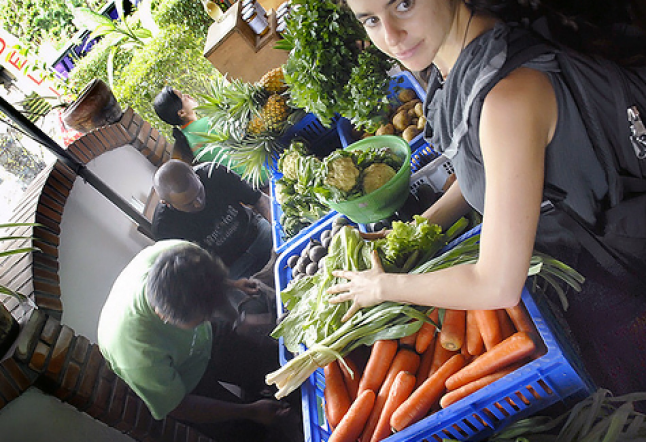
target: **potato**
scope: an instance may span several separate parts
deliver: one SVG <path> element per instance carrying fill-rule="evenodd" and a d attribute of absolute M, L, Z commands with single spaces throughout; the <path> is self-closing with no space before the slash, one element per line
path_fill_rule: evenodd
<path fill-rule="evenodd" d="M 416 103 L 421 103 L 421 100 L 420 100 L 416 98 L 400 105 L 397 109 L 397 112 L 404 110 L 409 111 L 407 110 L 413 109 L 418 104 Z"/>
<path fill-rule="evenodd" d="M 389 123 L 379 127 L 375 133 L 375 135 L 390 135 L 394 134 L 395 130 L 393 124 Z"/>
<path fill-rule="evenodd" d="M 410 120 L 406 111 L 399 111 L 393 118 L 392 123 L 396 131 L 402 132 L 410 125 Z"/>
<path fill-rule="evenodd" d="M 414 90 L 409 88 L 406 88 L 399 91 L 397 97 L 398 98 L 400 102 L 404 103 L 412 100 L 416 98 L 417 98 L 417 96 Z"/>
<path fill-rule="evenodd" d="M 416 104 L 414 108 L 415 112 L 419 118 L 423 116 L 423 104 L 420 102 Z"/>
<path fill-rule="evenodd" d="M 426 119 L 424 116 L 420 116 L 418 120 L 417 121 L 417 127 L 419 130 L 423 130 L 426 124 Z"/>
<path fill-rule="evenodd" d="M 421 133 L 421 130 L 416 127 L 411 125 L 406 128 L 402 133 L 402 138 L 403 138 L 408 142 L 412 141 L 413 137 L 414 138 Z"/>

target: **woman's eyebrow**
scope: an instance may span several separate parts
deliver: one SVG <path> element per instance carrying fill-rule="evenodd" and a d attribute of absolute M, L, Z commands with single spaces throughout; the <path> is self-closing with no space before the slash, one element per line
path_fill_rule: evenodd
<path fill-rule="evenodd" d="M 367 16 L 373 15 L 370 13 L 357 13 L 359 14 L 355 14 L 355 17 L 360 20 L 361 19 Z M 387 4 L 387 8 L 388 7 L 392 5 L 399 0 L 389 0 Z"/>

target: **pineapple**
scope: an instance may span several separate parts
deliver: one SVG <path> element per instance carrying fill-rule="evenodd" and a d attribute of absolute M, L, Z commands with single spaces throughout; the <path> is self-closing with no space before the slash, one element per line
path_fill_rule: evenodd
<path fill-rule="evenodd" d="M 282 66 L 280 66 L 271 70 L 264 74 L 262 78 L 259 80 L 258 85 L 264 88 L 268 91 L 274 93 L 284 93 L 287 89 L 287 85 L 284 78 L 284 72 Z"/>
<path fill-rule="evenodd" d="M 287 98 L 277 93 L 270 95 L 266 102 L 262 107 L 259 113 L 251 119 L 247 128 L 248 132 L 253 135 L 257 135 L 266 132 L 280 132 L 290 113 L 290 109 L 287 103 Z"/>
<path fill-rule="evenodd" d="M 246 83 L 236 79 L 229 82 L 224 77 L 216 79 L 212 84 L 208 95 L 202 96 L 205 101 L 198 109 L 209 117 L 213 132 L 219 134 L 210 143 L 227 150 L 228 158 L 246 169 L 242 176 L 256 187 L 260 185 L 262 178 L 267 172 L 267 167 L 283 148 L 280 138 L 288 126 L 294 124 L 293 118 L 303 113 L 288 106 L 288 97 L 285 93 L 286 88 L 281 67 L 268 72 L 259 83 Z"/>

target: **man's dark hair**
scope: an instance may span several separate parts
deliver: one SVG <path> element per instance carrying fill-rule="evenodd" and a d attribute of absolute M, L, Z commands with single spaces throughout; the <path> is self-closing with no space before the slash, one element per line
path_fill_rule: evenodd
<path fill-rule="evenodd" d="M 205 319 L 217 310 L 226 300 L 228 270 L 222 261 L 194 243 L 185 243 L 173 247 L 161 253 L 156 259 L 147 276 L 146 295 L 151 307 L 166 321 L 173 324 L 187 324 L 200 319 Z"/>

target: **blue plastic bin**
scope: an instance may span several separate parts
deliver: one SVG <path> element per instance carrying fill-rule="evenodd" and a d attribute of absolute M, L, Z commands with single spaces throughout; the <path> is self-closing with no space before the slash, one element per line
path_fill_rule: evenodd
<path fill-rule="evenodd" d="M 523 289 L 522 299 L 542 338 L 546 348 L 546 353 L 499 380 L 444 409 L 387 438 L 386 442 L 439 442 L 443 439 L 454 439 L 462 441 L 481 441 L 515 421 L 532 415 L 558 402 L 571 402 L 585 398 L 596 389 L 548 308 L 537 303 L 528 291 Z M 330 435 L 330 429 L 324 414 L 324 394 L 325 382 L 323 369 L 318 369 L 301 387 L 305 442 L 316 442 L 327 441 Z M 308 236 L 293 245 L 280 256 L 275 268 L 277 293 L 286 286 L 291 278 L 291 272 L 286 263 L 290 256 L 300 253 L 309 240 Z M 311 238 L 319 238 L 323 231 L 331 228 L 333 217 L 311 232 Z M 290 359 L 291 355 L 280 341 L 280 361 L 283 365 Z M 479 232 L 479 225 L 448 245 L 447 248 Z M 285 310 L 277 296 L 277 311 L 280 316 Z"/>
<path fill-rule="evenodd" d="M 406 71 L 401 72 L 392 76 L 390 83 L 390 93 L 389 98 L 396 99 L 396 95 L 399 89 L 397 88 L 409 88 L 414 90 L 418 98 L 424 102 L 427 93 L 424 89 L 410 72 Z M 337 127 L 343 148 L 357 141 L 352 135 L 352 126 L 349 120 L 340 121 Z M 411 152 L 418 153 L 431 148 L 423 137 L 422 133 L 409 142 L 411 148 Z"/>

